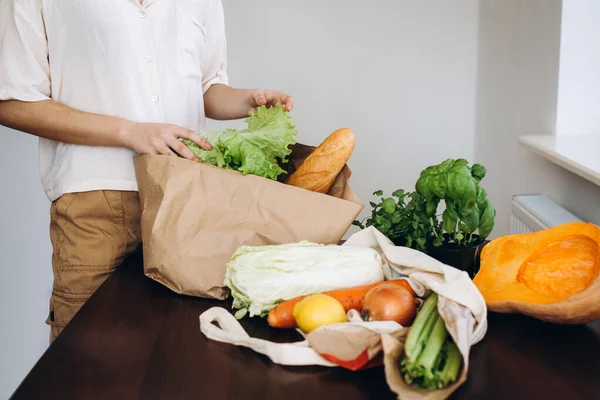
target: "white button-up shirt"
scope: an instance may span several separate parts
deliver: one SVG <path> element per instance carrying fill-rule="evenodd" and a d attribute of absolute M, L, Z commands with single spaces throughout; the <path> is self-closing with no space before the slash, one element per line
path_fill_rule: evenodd
<path fill-rule="evenodd" d="M 227 83 L 226 64 L 226 45 L 223 10 L 221 0 L 144 0 L 142 4 L 134 0 L 0 0 L 0 100 L 14 99 L 31 102 L 51 99 L 82 111 L 114 116 L 140 122 L 172 123 L 198 132 L 205 127 L 203 94 L 214 83 Z M 134 153 L 128 149 L 73 145 L 40 138 L 39 158 L 42 184 L 50 201 L 67 192 L 98 190 L 137 190 L 132 158 Z"/>

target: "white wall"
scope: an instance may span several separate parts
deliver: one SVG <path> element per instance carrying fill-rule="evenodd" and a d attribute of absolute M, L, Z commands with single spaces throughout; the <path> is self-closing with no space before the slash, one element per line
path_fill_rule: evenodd
<path fill-rule="evenodd" d="M 596 0 L 569 0 L 562 3 L 559 80 L 556 135 L 572 135 L 591 134 L 600 135 L 600 87 L 600 46 L 600 2 Z"/>
<path fill-rule="evenodd" d="M 476 160 L 488 167 L 488 174 L 483 183 L 498 211 L 496 226 L 492 237 L 509 233 L 509 219 L 511 195 L 523 193 L 545 193 L 554 200 L 581 218 L 600 224 L 599 187 L 527 151 L 517 143 L 520 136 L 532 134 L 553 134 L 557 107 L 558 70 L 560 44 L 561 0 L 500 1 L 492 0 L 480 0 L 476 128 L 475 149 Z"/>
<path fill-rule="evenodd" d="M 299 130 L 298 140 L 315 146 L 336 128 L 348 126 L 357 134 L 356 147 L 349 164 L 353 172 L 351 184 L 367 207 L 373 191 L 383 189 L 389 193 L 398 188 L 413 189 L 420 170 L 433 163 L 438 163 L 449 157 L 473 158 L 478 5 L 476 0 L 418 2 L 407 0 L 378 0 L 376 6 L 367 6 L 363 0 L 306 0 L 295 2 L 224 0 L 228 39 L 230 84 L 239 87 L 266 87 L 284 90 L 295 97 L 296 104 L 292 114 Z M 228 123 L 213 124 L 209 128 L 232 125 Z"/>
<path fill-rule="evenodd" d="M 3 154 L 0 158 L 0 184 L 2 188 L 0 199 L 0 267 L 3 275 L 0 281 L 0 307 L 2 318 L 0 336 L 0 399 L 8 398 L 46 348 L 49 337 L 49 330 L 44 322 L 47 316 L 52 280 L 51 261 L 51 248 L 49 238 L 49 203 L 39 183 L 37 153 L 37 138 L 0 126 L 0 146 L 3 150 Z"/>
<path fill-rule="evenodd" d="M 239 87 L 266 87 L 284 90 L 295 96 L 296 104 L 293 115 L 299 130 L 299 141 L 316 145 L 335 129 L 344 126 L 352 128 L 358 136 L 356 149 L 350 163 L 354 173 L 352 184 L 364 202 L 368 202 L 372 191 L 383 189 L 389 192 L 401 187 L 412 190 L 419 172 L 428 165 L 450 157 L 474 158 L 475 85 L 477 54 L 477 0 L 433 1 L 426 2 L 379 0 L 376 7 L 359 0 L 307 0 L 291 2 L 224 0 L 229 46 L 229 69 L 232 85 Z M 35 138 L 0 128 L 0 147 L 5 149 L 0 171 L 4 196 L 0 197 L 1 228 L 0 255 L 5 279 L 0 280 L 0 292 L 4 320 L 0 344 L 1 364 L 0 398 L 8 397 L 47 345 L 48 332 L 44 322 L 51 283 L 50 250 L 48 235 L 48 204 L 39 184 L 37 168 L 37 150 Z M 243 123 L 213 123 L 209 127 L 243 126 Z"/>

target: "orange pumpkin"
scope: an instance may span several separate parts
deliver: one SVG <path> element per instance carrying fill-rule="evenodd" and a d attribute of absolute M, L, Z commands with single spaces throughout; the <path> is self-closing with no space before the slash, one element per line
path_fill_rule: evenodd
<path fill-rule="evenodd" d="M 482 250 L 480 261 L 480 269 L 473 281 L 483 296 L 490 311 L 502 313 L 519 313 L 529 315 L 547 321 L 566 324 L 582 324 L 600 318 L 600 227 L 587 222 L 573 222 L 537 232 L 505 236 L 491 241 Z"/>

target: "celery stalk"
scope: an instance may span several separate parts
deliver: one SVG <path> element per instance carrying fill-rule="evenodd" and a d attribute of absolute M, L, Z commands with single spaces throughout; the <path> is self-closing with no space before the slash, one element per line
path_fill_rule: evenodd
<path fill-rule="evenodd" d="M 462 362 L 462 357 L 459 350 L 446 328 L 445 323 L 437 309 L 437 294 L 433 293 L 424 303 L 415 320 L 407 336 L 404 349 L 404 355 L 400 363 L 401 371 L 406 384 L 414 384 L 424 389 L 441 389 L 456 381 Z"/>
<path fill-rule="evenodd" d="M 418 357 L 423 347 L 422 346 L 428 335 L 425 335 L 426 331 L 425 329 L 431 319 L 435 318 L 435 310 L 437 313 L 437 293 L 433 292 L 425 301 L 412 324 L 406 339 L 404 347 L 404 351 L 407 357 L 411 361 L 415 361 Z"/>
<path fill-rule="evenodd" d="M 438 388 L 442 388 L 456 381 L 462 364 L 462 356 L 457 346 L 454 341 L 450 338 L 444 346 L 445 353 L 447 358 L 443 368 L 439 373 L 439 377 Z"/>
<path fill-rule="evenodd" d="M 422 330 L 417 343 L 413 351 L 415 359 L 411 360 L 409 356 L 407 359 L 406 372 L 410 375 L 414 377 L 419 377 L 425 375 L 425 370 L 417 361 L 420 355 L 426 346 L 430 338 L 431 333 L 436 322 L 440 318 L 436 308 L 434 308 L 432 312 Z"/>
<path fill-rule="evenodd" d="M 439 359 L 440 353 L 448 335 L 444 321 L 438 313 L 434 326 L 423 350 L 419 356 L 417 362 L 426 372 L 431 372 L 432 375 L 435 362 Z"/>

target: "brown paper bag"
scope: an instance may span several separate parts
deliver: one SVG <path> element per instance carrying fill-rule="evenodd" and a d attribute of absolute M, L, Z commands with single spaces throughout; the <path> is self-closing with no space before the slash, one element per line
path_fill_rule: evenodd
<path fill-rule="evenodd" d="M 341 172 L 327 195 L 309 191 L 253 175 L 244 176 L 239 172 L 215 167 L 181 158 L 159 155 L 138 155 L 133 158 L 142 208 L 141 225 L 145 274 L 179 294 L 220 299 L 225 299 L 229 294 L 223 283 L 226 264 L 236 249 L 243 245 L 265 245 L 291 243 L 306 240 L 326 244 L 337 244 L 362 210 L 363 206 L 348 184 L 351 173 L 347 165 Z M 293 147 L 289 162 L 281 167 L 289 173 L 293 172 L 314 148 L 298 144 Z"/>

